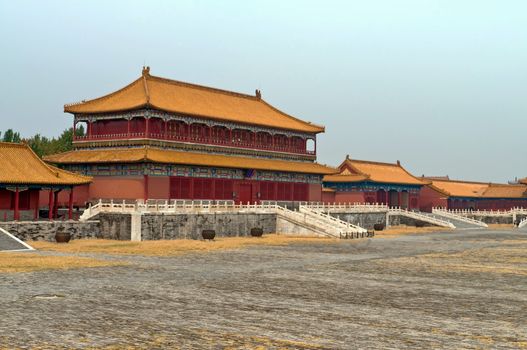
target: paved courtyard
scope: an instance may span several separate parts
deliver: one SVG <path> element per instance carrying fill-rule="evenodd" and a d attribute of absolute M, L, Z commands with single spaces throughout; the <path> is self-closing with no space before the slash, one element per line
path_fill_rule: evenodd
<path fill-rule="evenodd" d="M 281 349 L 432 348 L 470 349 L 493 348 L 527 348 L 527 233 L 516 231 L 467 230 L 454 232 L 379 238 L 331 243 L 306 243 L 283 246 L 256 246 L 233 251 L 223 251 L 174 257 L 103 257 L 130 261 L 128 266 L 46 271 L 42 272 L 0 274 L 0 348 L 45 349 L 65 348 L 142 349 L 182 348 L 186 349 L 261 348 Z"/>

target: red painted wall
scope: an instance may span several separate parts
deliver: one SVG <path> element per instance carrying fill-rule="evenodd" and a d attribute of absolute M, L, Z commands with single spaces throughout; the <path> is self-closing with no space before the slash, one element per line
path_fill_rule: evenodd
<path fill-rule="evenodd" d="M 309 184 L 309 193 L 308 195 L 309 201 L 314 201 L 319 202 L 323 201 L 322 196 L 323 196 L 322 189 L 322 185 L 320 184 Z"/>
<path fill-rule="evenodd" d="M 340 203 L 364 203 L 365 201 L 365 197 L 363 192 L 357 192 L 351 191 L 353 192 L 336 192 L 335 195 L 335 202 Z"/>
<path fill-rule="evenodd" d="M 322 201 L 321 184 L 292 183 L 267 181 L 220 179 L 159 176 L 142 176 L 128 177 L 106 176 L 95 176 L 91 185 L 77 187 L 74 191 L 74 206 L 84 207 L 87 202 L 96 200 L 101 198 L 118 200 L 127 199 L 143 199 L 145 195 L 145 180 L 148 199 L 205 199 L 245 201 L 256 202 L 264 200 L 297 201 Z M 69 198 L 69 191 L 64 191 L 59 194 L 59 206 L 67 206 Z M 49 191 L 42 191 L 40 202 L 42 207 L 47 207 Z"/>
<path fill-rule="evenodd" d="M 148 176 L 148 199 L 168 199 L 170 190 L 170 180 L 168 176 Z"/>
<path fill-rule="evenodd" d="M 143 176 L 130 176 L 126 177 L 110 176 L 95 176 L 89 187 L 89 194 L 90 200 L 102 198 L 113 199 L 142 199 L 144 196 L 144 181 Z"/>
<path fill-rule="evenodd" d="M 448 207 L 447 201 L 447 197 L 443 194 L 433 189 L 428 186 L 423 186 L 420 191 L 419 202 L 419 207 L 421 211 L 431 212 L 433 207 L 444 207 L 444 208 Z"/>

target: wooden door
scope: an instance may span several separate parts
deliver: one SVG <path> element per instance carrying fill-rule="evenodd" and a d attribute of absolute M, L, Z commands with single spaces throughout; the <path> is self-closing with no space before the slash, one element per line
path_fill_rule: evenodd
<path fill-rule="evenodd" d="M 240 184 L 239 187 L 239 193 L 237 199 L 237 201 L 243 204 L 245 204 L 248 202 L 252 202 L 252 185 L 250 184 Z"/>

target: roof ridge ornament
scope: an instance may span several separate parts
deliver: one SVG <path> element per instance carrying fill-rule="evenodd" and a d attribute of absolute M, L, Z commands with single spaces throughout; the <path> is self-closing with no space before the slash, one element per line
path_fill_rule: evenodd
<path fill-rule="evenodd" d="M 256 89 L 255 92 L 256 98 L 260 100 L 262 96 L 261 95 L 261 91 L 258 89 Z"/>
<path fill-rule="evenodd" d="M 150 74 L 150 67 L 148 66 L 143 66 L 142 71 L 142 76 L 149 76 Z"/>

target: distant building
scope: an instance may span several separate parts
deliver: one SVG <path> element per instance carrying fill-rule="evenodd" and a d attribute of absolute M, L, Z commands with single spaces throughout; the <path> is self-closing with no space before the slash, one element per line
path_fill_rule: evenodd
<path fill-rule="evenodd" d="M 354 160 L 347 157 L 342 164 L 338 167 L 340 173 L 324 176 L 324 185 L 323 198 L 324 202 L 351 203 L 379 203 L 386 204 L 390 206 L 412 209 L 419 209 L 419 200 L 420 188 L 427 183 L 415 177 L 403 168 L 398 160 L 397 163 L 387 163 L 359 160 Z"/>
<path fill-rule="evenodd" d="M 0 162 L 1 166 L 0 177 L 0 220 L 22 220 L 39 219 L 39 200 L 47 204 L 49 220 L 57 216 L 57 203 L 59 193 L 67 193 L 69 213 L 69 218 L 72 219 L 73 194 L 76 187 L 86 185 L 91 182 L 91 178 L 75 174 L 56 168 L 45 163 L 32 151 L 30 147 L 24 144 L 6 143 L 0 142 Z M 48 198 L 39 198 L 43 193 Z"/>
<path fill-rule="evenodd" d="M 87 135 L 73 139 L 74 151 L 48 156 L 46 160 L 63 168 L 93 177 L 93 182 L 76 201 L 82 202 L 100 198 L 125 199 L 191 199 L 234 200 L 238 202 L 258 202 L 264 200 L 293 201 L 320 201 L 322 197 L 322 176 L 337 171 L 332 168 L 316 163 L 316 137 L 324 128 L 285 114 L 264 101 L 259 90 L 253 96 L 152 76 L 147 66 L 138 79 L 121 89 L 103 97 L 65 106 L 65 112 L 74 114 L 74 127 L 84 124 Z"/>
<path fill-rule="evenodd" d="M 431 210 L 432 207 L 441 207 L 450 209 L 489 210 L 507 210 L 514 207 L 523 207 L 527 208 L 527 186 L 522 184 L 513 185 L 509 184 L 499 184 L 478 182 L 437 179 L 432 177 L 423 177 L 424 181 L 430 181 L 430 184 L 424 187 L 421 191 L 421 206 L 423 210 Z"/>

